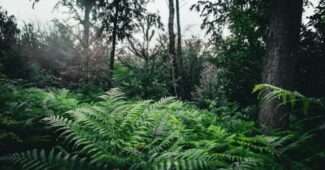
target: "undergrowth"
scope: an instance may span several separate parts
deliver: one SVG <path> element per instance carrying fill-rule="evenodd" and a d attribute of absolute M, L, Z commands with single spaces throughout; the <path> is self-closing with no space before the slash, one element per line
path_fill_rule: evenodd
<path fill-rule="evenodd" d="M 112 89 L 104 95 L 100 96 L 93 103 L 83 99 L 81 95 L 71 93 L 66 90 L 58 90 L 54 89 L 42 90 L 35 88 L 31 88 L 7 82 L 2 82 L 1 113 L 1 146 L 18 146 L 22 145 L 20 149 L 9 149 L 1 153 L 17 152 L 1 156 L 1 162 L 6 163 L 10 162 L 22 169 L 175 169 L 312 169 L 319 168 L 320 164 L 313 164 L 324 158 L 323 146 L 312 145 L 322 130 L 319 126 L 306 130 L 304 123 L 309 120 L 296 121 L 288 131 L 274 131 L 268 135 L 262 133 L 263 129 L 256 126 L 252 118 L 252 112 L 257 112 L 255 107 L 241 108 L 236 102 L 219 108 L 213 105 L 207 110 L 201 110 L 194 106 L 177 100 L 172 97 L 163 98 L 158 101 L 148 100 L 127 100 L 124 94 L 118 89 Z M 295 97 L 281 97 L 281 95 L 296 95 L 297 103 L 302 95 L 293 92 L 285 91 L 272 86 L 258 87 L 254 91 L 272 90 L 268 100 L 280 98 L 287 102 Z M 311 103 L 315 101 L 322 102 L 315 99 L 303 98 Z M 31 139 L 35 140 L 27 148 L 26 145 Z M 22 151 L 26 149 L 30 148 L 30 151 Z M 311 147 L 306 149 L 306 144 Z"/>
<path fill-rule="evenodd" d="M 51 150 L 35 149 L 31 151 L 6 155 L 0 159 L 4 161 L 10 161 L 27 169 L 77 169 L 81 167 L 89 167 L 103 169 L 273 169 L 287 169 L 289 161 L 291 167 L 304 167 L 300 163 L 290 159 L 290 155 L 287 155 L 289 147 L 299 146 L 298 142 L 287 145 L 296 135 L 269 136 L 259 135 L 253 123 L 248 121 L 239 121 L 235 108 L 228 110 L 219 110 L 219 115 L 205 110 L 200 110 L 191 105 L 186 104 L 171 98 L 163 98 L 157 102 L 149 100 L 135 101 L 129 101 L 125 99 L 124 94 L 117 89 L 113 89 L 105 95 L 100 96 L 101 100 L 91 105 L 84 105 L 73 109 L 62 115 L 50 115 L 41 120 L 55 133 L 62 147 L 58 146 Z M 229 119 L 233 119 L 234 127 L 229 123 Z M 284 159 L 288 161 L 282 163 Z"/>

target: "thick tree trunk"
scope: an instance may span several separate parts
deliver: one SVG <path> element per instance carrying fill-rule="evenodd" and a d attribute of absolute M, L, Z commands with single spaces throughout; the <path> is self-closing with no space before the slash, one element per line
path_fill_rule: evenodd
<path fill-rule="evenodd" d="M 303 0 L 273 0 L 271 3 L 271 17 L 265 57 L 262 81 L 265 83 L 277 86 L 286 89 L 291 89 L 292 87 L 295 63 L 295 59 L 299 43 L 299 37 L 301 22 Z M 259 112 L 259 116 L 258 120 L 260 124 L 273 128 L 286 128 L 288 124 L 287 108 L 283 107 L 278 107 L 280 101 L 273 101 L 271 102 L 261 104 Z"/>
<path fill-rule="evenodd" d="M 172 61 L 172 65 L 171 74 L 173 81 L 173 89 L 174 95 L 178 97 L 176 80 L 177 66 L 176 54 L 175 43 L 174 23 L 175 9 L 174 4 L 174 0 L 169 0 L 169 17 L 168 24 L 169 42 L 169 54 L 171 57 Z"/>
<path fill-rule="evenodd" d="M 177 28 L 177 55 L 179 69 L 178 70 L 177 77 L 179 78 L 180 84 L 179 88 L 178 89 L 179 94 L 183 99 L 184 97 L 184 84 L 183 77 L 184 73 L 183 66 L 182 46 L 181 26 L 180 23 L 180 13 L 179 0 L 176 0 L 176 10 Z"/>
<path fill-rule="evenodd" d="M 113 30 L 112 37 L 112 47 L 110 59 L 109 72 L 109 87 L 110 89 L 113 85 L 113 73 L 114 69 L 115 53 L 116 46 L 117 40 L 116 42 L 117 36 L 117 24 L 118 16 L 119 8 L 118 10 L 119 3 L 118 5 L 118 0 L 116 0 L 115 5 L 115 11 L 116 9 L 114 16 Z"/>

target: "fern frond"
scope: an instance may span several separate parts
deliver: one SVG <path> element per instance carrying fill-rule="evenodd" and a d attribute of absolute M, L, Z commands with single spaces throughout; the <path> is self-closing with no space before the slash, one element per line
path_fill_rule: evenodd
<path fill-rule="evenodd" d="M 76 170 L 99 169 L 104 168 L 104 166 L 97 164 L 91 163 L 84 158 L 80 158 L 79 159 L 77 155 L 72 156 L 74 155 L 67 154 L 63 152 L 55 153 L 54 149 L 53 149 L 48 153 L 44 150 L 40 150 L 34 149 L 34 150 L 21 153 L 16 153 L 7 155 L 1 158 L 0 160 L 5 161 L 9 161 L 13 163 L 14 164 L 21 166 L 22 169 L 31 170 L 58 170 L 62 169 L 63 170 L 67 169 Z"/>
<path fill-rule="evenodd" d="M 156 102 L 150 105 L 149 110 L 156 109 L 174 100 L 176 98 L 174 97 L 165 97 Z"/>
<path fill-rule="evenodd" d="M 275 100 L 279 100 L 283 102 L 279 104 L 281 105 L 285 105 L 289 103 L 290 104 L 292 108 L 294 108 L 297 102 L 302 102 L 302 106 L 304 113 L 305 111 L 306 114 L 310 107 L 311 102 L 312 103 L 317 105 L 324 109 L 323 104 L 319 99 L 312 98 L 308 97 L 306 97 L 298 92 L 296 91 L 291 91 L 280 88 L 272 85 L 266 84 L 259 84 L 254 87 L 253 92 L 254 93 L 258 93 L 260 98 L 262 99 L 261 103 L 267 103 Z"/>
<path fill-rule="evenodd" d="M 115 100 L 121 100 L 125 99 L 125 94 L 117 88 L 113 88 L 107 92 L 106 91 L 106 95 L 99 96 L 99 98 L 103 99 L 104 100 L 108 100 L 106 99 L 111 98 Z"/>

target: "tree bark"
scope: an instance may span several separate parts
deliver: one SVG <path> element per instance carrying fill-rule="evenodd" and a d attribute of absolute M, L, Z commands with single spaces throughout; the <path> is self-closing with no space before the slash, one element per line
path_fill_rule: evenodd
<path fill-rule="evenodd" d="M 180 17 L 180 13 L 179 0 L 176 0 L 176 10 L 177 28 L 177 53 L 176 57 L 178 60 L 178 64 L 179 68 L 178 71 L 177 76 L 180 82 L 180 85 L 178 89 L 179 94 L 184 100 L 184 83 L 183 78 L 184 72 L 183 64 L 182 47 L 182 39 L 181 32 Z"/>
<path fill-rule="evenodd" d="M 88 48 L 89 48 L 90 26 L 90 14 L 92 6 L 92 2 L 91 4 L 90 0 L 86 0 L 84 3 L 85 10 L 84 13 L 84 19 L 82 24 L 84 28 L 83 37 L 83 47 L 86 59 L 86 76 L 85 80 L 87 84 L 89 81 L 89 73 L 90 68 L 89 64 L 90 62 L 90 58 Z"/>
<path fill-rule="evenodd" d="M 114 69 L 115 53 L 116 46 L 117 32 L 117 24 L 119 8 L 118 9 L 119 5 L 118 0 L 116 0 L 115 3 L 115 11 L 116 9 L 114 16 L 113 30 L 112 37 L 112 47 L 110 59 L 109 72 L 109 80 L 108 84 L 109 88 L 113 87 L 113 73 Z"/>
<path fill-rule="evenodd" d="M 171 74 L 173 81 L 173 89 L 174 95 L 178 97 L 176 80 L 177 66 L 176 54 L 175 43 L 174 23 L 175 10 L 174 1 L 175 0 L 169 0 L 169 17 L 168 24 L 169 42 L 169 54 L 171 57 L 172 61 L 172 65 Z"/>
<path fill-rule="evenodd" d="M 85 0 L 85 6 L 84 21 L 84 25 L 83 23 L 84 29 L 84 49 L 87 49 L 89 46 L 90 30 L 90 14 L 92 6 L 92 2 L 89 1 L 91 0 L 87 0 L 86 2 Z"/>
<path fill-rule="evenodd" d="M 299 38 L 303 5 L 303 0 L 273 0 L 271 3 L 271 8 L 270 23 L 266 49 L 266 53 L 262 75 L 262 79 L 263 83 L 274 85 L 286 89 L 292 89 L 296 55 L 299 44 Z M 278 107 L 280 101 L 273 101 L 265 103 L 261 103 L 260 107 L 258 120 L 260 124 L 265 125 L 274 129 L 277 128 L 286 128 L 288 125 L 288 111 L 286 107 Z"/>

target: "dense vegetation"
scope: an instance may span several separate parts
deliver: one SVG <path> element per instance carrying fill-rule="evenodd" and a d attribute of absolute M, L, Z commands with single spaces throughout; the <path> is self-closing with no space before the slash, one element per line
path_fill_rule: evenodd
<path fill-rule="evenodd" d="M 323 169 L 325 156 L 325 91 L 323 87 L 325 80 L 325 1 L 321 0 L 306 23 L 301 24 L 302 9 L 311 4 L 307 1 L 295 0 L 291 3 L 281 0 L 268 1 L 252 0 L 235 1 L 231 0 L 218 1 L 204 0 L 192 5 L 191 10 L 198 12 L 202 18 L 202 28 L 207 32 L 206 39 L 197 38 L 183 39 L 181 29 L 182 24 L 180 0 L 169 0 L 169 18 L 166 32 L 160 16 L 148 9 L 149 0 L 58 0 L 55 8 L 68 10 L 78 28 L 56 19 L 50 22 L 46 27 L 31 22 L 18 26 L 16 18 L 0 7 L 0 169 L 63 169 L 204 169 Z M 39 0 L 31 0 L 33 7 L 37 7 Z M 223 36 L 226 28 L 231 35 Z"/>

